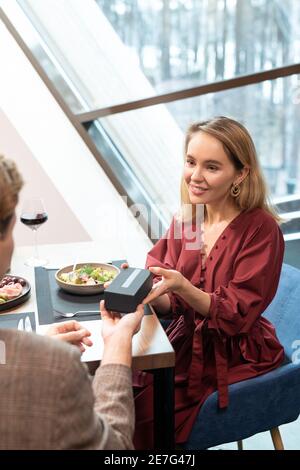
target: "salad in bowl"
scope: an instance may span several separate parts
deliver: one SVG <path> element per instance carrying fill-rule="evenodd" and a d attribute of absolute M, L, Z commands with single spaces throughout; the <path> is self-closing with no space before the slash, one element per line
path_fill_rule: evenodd
<path fill-rule="evenodd" d="M 76 269 L 74 271 L 72 265 L 62 268 L 56 272 L 55 277 L 58 286 L 68 292 L 83 295 L 91 295 L 103 292 L 104 288 L 104 283 L 111 281 L 118 275 L 120 271 L 118 267 L 110 264 L 100 263 L 81 263 L 76 265 Z"/>

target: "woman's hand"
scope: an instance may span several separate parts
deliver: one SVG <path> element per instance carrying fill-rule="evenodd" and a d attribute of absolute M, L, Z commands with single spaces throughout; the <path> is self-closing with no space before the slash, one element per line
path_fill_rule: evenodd
<path fill-rule="evenodd" d="M 179 293 L 183 286 L 185 279 L 183 275 L 179 272 L 175 270 L 171 270 L 165 269 L 158 267 L 149 267 L 149 271 L 156 275 L 162 276 L 162 280 L 158 282 L 154 285 L 152 289 L 145 299 L 143 301 L 143 305 L 153 301 L 159 297 L 169 292 L 175 292 Z"/>
<path fill-rule="evenodd" d="M 88 330 L 83 327 L 80 323 L 75 320 L 70 321 L 55 323 L 50 326 L 46 333 L 46 335 L 66 342 L 74 345 L 78 347 L 82 353 L 85 351 L 85 346 L 92 346 L 93 343 L 89 337 L 91 334 Z"/>
<path fill-rule="evenodd" d="M 106 310 L 104 301 L 102 300 L 100 303 L 100 310 L 102 322 L 102 335 L 104 342 L 108 339 L 113 335 L 117 333 L 121 333 L 128 334 L 132 336 L 139 331 L 141 323 L 144 313 L 144 309 L 143 305 L 139 305 L 136 311 L 132 313 L 124 314 L 123 316 L 119 313 Z"/>
<path fill-rule="evenodd" d="M 129 264 L 127 263 L 122 263 L 121 265 L 121 269 L 125 269 L 129 268 Z"/>

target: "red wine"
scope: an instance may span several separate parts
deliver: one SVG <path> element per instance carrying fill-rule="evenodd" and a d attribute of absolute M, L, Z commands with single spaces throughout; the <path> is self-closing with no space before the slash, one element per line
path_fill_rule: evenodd
<path fill-rule="evenodd" d="M 41 225 L 47 221 L 48 217 L 47 213 L 43 212 L 41 213 L 35 213 L 37 214 L 29 213 L 23 213 L 20 218 L 21 222 L 28 226 L 34 230 L 35 230 Z"/>

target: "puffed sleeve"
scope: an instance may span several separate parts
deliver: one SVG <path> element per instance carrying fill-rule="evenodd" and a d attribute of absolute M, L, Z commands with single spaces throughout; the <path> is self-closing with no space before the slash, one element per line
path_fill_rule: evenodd
<path fill-rule="evenodd" d="M 153 266 L 161 267 L 167 269 L 176 269 L 177 260 L 181 251 L 182 241 L 180 235 L 180 223 L 174 217 L 169 228 L 165 234 L 154 246 L 149 252 L 147 256 L 146 264 L 146 268 Z"/>
<path fill-rule="evenodd" d="M 271 220 L 260 225 L 247 237 L 239 254 L 235 260 L 233 267 L 233 279 L 225 286 L 219 286 L 211 295 L 211 303 L 208 315 L 208 328 L 218 331 L 221 335 L 232 336 L 243 333 L 248 333 L 257 319 L 264 311 L 272 300 L 277 290 L 283 260 L 284 242 L 281 230 L 275 221 Z"/>

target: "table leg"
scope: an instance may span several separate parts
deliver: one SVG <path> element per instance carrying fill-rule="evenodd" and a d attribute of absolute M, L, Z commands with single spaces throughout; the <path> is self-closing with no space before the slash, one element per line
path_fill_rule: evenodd
<path fill-rule="evenodd" d="M 154 383 L 153 382 L 154 406 L 154 448 L 158 450 L 162 449 L 171 450 L 175 448 L 175 439 L 174 426 L 175 422 L 174 403 L 174 367 L 166 368 L 152 370 Z"/>

